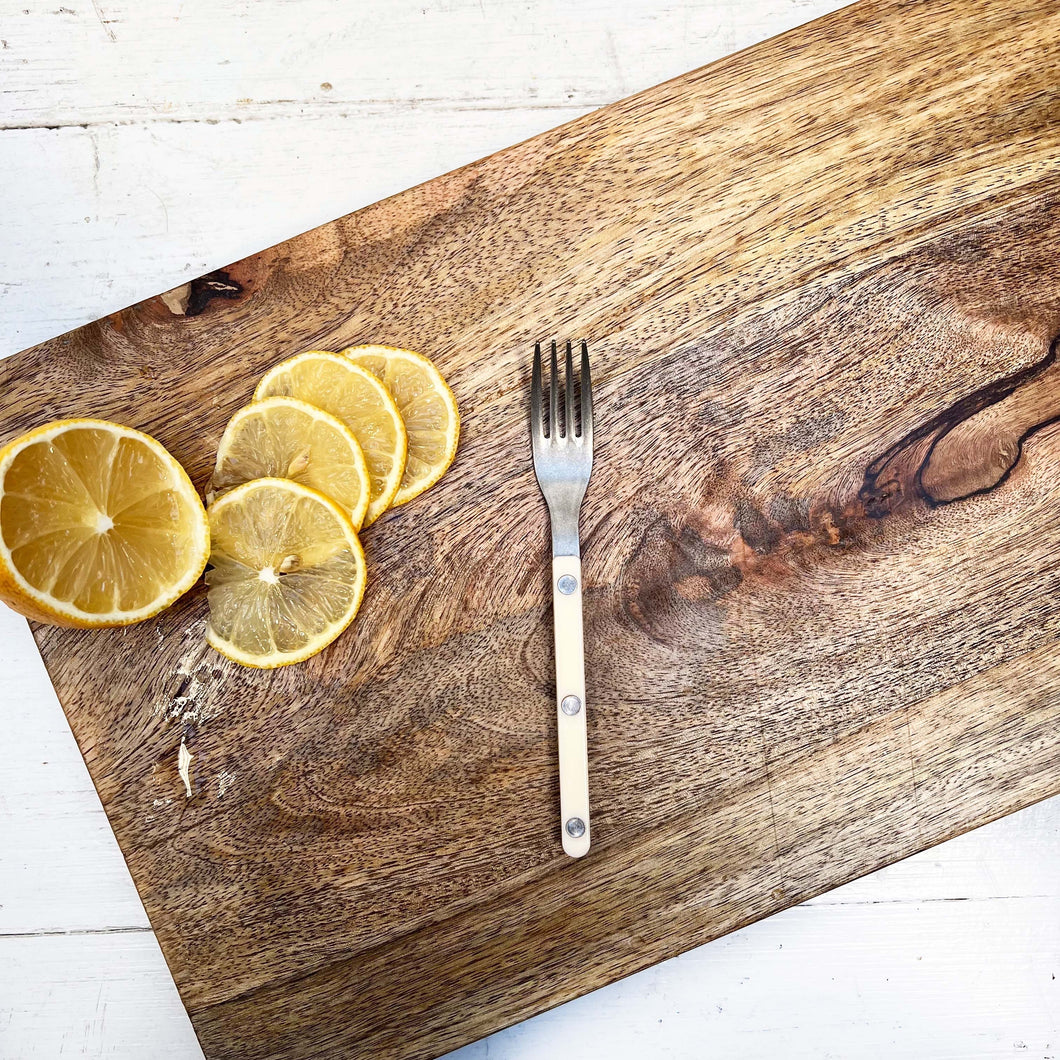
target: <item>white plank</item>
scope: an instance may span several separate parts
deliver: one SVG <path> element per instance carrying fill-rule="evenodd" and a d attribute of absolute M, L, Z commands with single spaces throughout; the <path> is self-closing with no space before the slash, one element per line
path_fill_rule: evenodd
<path fill-rule="evenodd" d="M 481 0 L 409 0 L 337 5 L 329 0 L 289 0 L 267 4 L 209 0 L 156 0 L 149 4 L 111 0 L 71 0 L 67 3 L 9 0 L 3 20 L 3 127 L 12 128 L 144 121 L 259 120 L 353 114 L 361 104 L 383 104 L 402 114 L 418 106 L 472 109 L 593 108 L 670 78 L 841 6 L 836 0 L 730 3 L 587 0 L 574 6 L 561 0 L 530 0 L 487 4 Z"/>
<path fill-rule="evenodd" d="M 126 933 L 6 938 L 0 948 L 0 1055 L 6 1060 L 54 1060 L 61 1057 L 126 1060 L 202 1060 L 202 1053 L 153 934 L 148 930 Z"/>
<path fill-rule="evenodd" d="M 4 720 L 4 738 L 0 756 L 0 940 L 4 935 L 148 927 L 147 919 L 86 768 L 24 620 L 0 606 L 0 671 L 4 676 L 0 699 L 0 715 Z"/>

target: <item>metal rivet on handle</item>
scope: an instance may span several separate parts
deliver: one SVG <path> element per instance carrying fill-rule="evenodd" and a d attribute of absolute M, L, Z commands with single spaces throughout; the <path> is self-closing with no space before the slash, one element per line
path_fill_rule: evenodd
<path fill-rule="evenodd" d="M 578 696 L 572 695 L 568 695 L 563 698 L 560 705 L 563 713 L 569 716 L 574 716 L 578 714 L 581 708 L 581 702 Z"/>
<path fill-rule="evenodd" d="M 577 588 L 577 582 L 576 578 L 568 574 L 562 576 L 558 579 L 557 586 L 560 593 L 567 595 L 574 593 Z"/>
<path fill-rule="evenodd" d="M 577 817 L 573 817 L 566 822 L 566 827 L 567 834 L 573 838 L 579 838 L 585 834 L 586 828 L 584 821 Z"/>

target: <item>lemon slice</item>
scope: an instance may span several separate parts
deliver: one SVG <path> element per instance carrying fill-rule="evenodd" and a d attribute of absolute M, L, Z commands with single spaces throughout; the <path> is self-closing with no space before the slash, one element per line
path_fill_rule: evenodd
<path fill-rule="evenodd" d="M 325 494 L 346 511 L 355 530 L 363 524 L 369 501 L 370 481 L 366 462 L 359 443 L 347 427 L 334 417 L 307 403 L 288 397 L 271 397 L 244 407 L 235 413 L 227 426 L 219 446 L 215 469 L 207 498 L 209 502 L 235 486 L 256 478 L 281 477 L 300 482 Z"/>
<path fill-rule="evenodd" d="M 434 364 L 427 358 L 411 351 L 376 345 L 349 347 L 343 352 L 355 363 L 369 370 L 386 385 L 401 413 L 408 437 L 407 461 L 400 486 L 392 502 L 394 506 L 406 503 L 436 483 L 455 459 L 459 435 L 460 421 L 455 396 Z"/>
<path fill-rule="evenodd" d="M 385 386 L 370 372 L 354 364 L 350 359 L 333 353 L 310 351 L 295 356 L 275 366 L 261 380 L 255 392 L 255 401 L 276 395 L 289 396 L 304 401 L 330 414 L 347 426 L 360 444 L 365 456 L 371 482 L 371 492 L 364 525 L 368 526 L 390 506 L 400 486 L 407 456 L 407 436 L 400 413 Z"/>
<path fill-rule="evenodd" d="M 53 624 L 85 628 L 122 625 L 152 617 L 188 590 L 202 573 L 210 548 L 206 516 L 196 490 L 178 461 L 156 440 L 134 429 L 102 420 L 76 419 L 52 422 L 12 441 L 0 453 L 0 598 L 26 616 Z"/>
<path fill-rule="evenodd" d="M 212 547 L 206 578 L 210 613 L 206 634 L 207 641 L 224 656 L 250 667 L 271 668 L 306 660 L 333 641 L 351 623 L 360 605 L 366 583 L 366 565 L 360 542 L 346 514 L 336 503 L 317 491 L 289 479 L 260 478 L 236 487 L 215 501 L 208 510 Z"/>

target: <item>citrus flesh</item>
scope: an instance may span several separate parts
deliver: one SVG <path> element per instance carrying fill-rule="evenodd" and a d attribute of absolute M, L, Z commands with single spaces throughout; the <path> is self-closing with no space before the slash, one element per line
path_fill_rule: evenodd
<path fill-rule="evenodd" d="M 260 478 L 236 487 L 215 501 L 208 511 L 212 543 L 209 568 L 206 574 L 210 614 L 205 637 L 222 654 L 245 665 L 268 669 L 308 659 L 334 640 L 353 621 L 362 600 L 366 581 L 365 559 L 358 537 L 346 513 L 332 500 L 312 488 L 285 478 Z"/>
<path fill-rule="evenodd" d="M 244 482 L 263 477 L 289 478 L 315 489 L 329 497 L 346 511 L 355 530 L 362 526 L 369 502 L 371 483 L 363 451 L 351 431 L 339 420 L 318 408 L 293 398 L 276 396 L 243 407 L 234 414 L 221 439 L 208 497 L 210 501 Z"/>
<path fill-rule="evenodd" d="M 22 614 L 45 622 L 82 628 L 123 625 L 153 616 L 189 589 L 202 573 L 209 551 L 209 531 L 203 506 L 183 467 L 158 441 L 134 429 L 104 420 L 81 419 L 52 422 L 11 441 L 0 453 L 0 598 Z"/>
<path fill-rule="evenodd" d="M 343 351 L 354 363 L 370 371 L 387 387 L 402 417 L 408 437 L 408 453 L 402 480 L 392 502 L 394 506 L 405 504 L 436 483 L 454 461 L 458 444 L 460 421 L 455 396 L 437 368 L 428 358 L 412 351 L 377 345 L 349 347 Z"/>
<path fill-rule="evenodd" d="M 372 484 L 364 525 L 369 525 L 391 506 L 400 487 L 407 457 L 407 435 L 400 412 L 385 386 L 369 371 L 345 357 L 330 352 L 310 351 L 295 356 L 277 365 L 263 377 L 255 391 L 255 401 L 276 395 L 293 397 L 327 412 L 345 425 L 358 441 L 364 454 Z"/>

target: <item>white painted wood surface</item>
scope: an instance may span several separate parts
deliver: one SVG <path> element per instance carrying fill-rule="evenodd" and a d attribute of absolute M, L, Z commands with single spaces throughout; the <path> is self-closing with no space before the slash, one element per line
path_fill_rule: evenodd
<path fill-rule="evenodd" d="M 0 320 L 0 355 L 8 354 L 620 97 L 840 6 L 836 0 L 585 0 L 413 0 L 352 4 L 310 0 L 154 0 L 150 5 L 94 0 L 0 0 Z M 607 1057 L 894 1058 L 1060 1057 L 1060 799 L 1053 799 L 461 1050 L 453 1058 Z M 52 1060 L 60 1056 L 145 1060 L 196 1060 L 202 1055 L 24 621 L 0 611 L 0 1060 Z"/>

